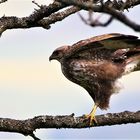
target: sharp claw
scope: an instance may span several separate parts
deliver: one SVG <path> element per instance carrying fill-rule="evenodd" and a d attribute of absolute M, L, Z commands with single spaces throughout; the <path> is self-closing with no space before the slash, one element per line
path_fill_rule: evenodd
<path fill-rule="evenodd" d="M 97 120 L 96 120 L 95 116 L 91 116 L 90 119 L 90 126 L 94 125 L 92 124 L 97 124 Z"/>
<path fill-rule="evenodd" d="M 94 123 L 97 124 L 97 120 L 96 120 L 95 116 L 94 116 L 90 114 L 86 115 L 84 115 L 87 120 L 88 118 L 90 126 L 92 126 Z"/>
<path fill-rule="evenodd" d="M 97 108 L 97 105 L 95 104 L 90 114 L 86 115 L 85 114 L 85 118 L 89 120 L 90 124 L 91 127 L 93 124 L 97 124 L 97 121 L 95 117 L 95 113 Z"/>

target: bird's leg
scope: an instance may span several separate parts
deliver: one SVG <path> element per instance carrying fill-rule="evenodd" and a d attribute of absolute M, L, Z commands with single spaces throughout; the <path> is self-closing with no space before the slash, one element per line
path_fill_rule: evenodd
<path fill-rule="evenodd" d="M 90 119 L 90 127 L 93 123 L 93 120 L 97 125 L 97 121 L 95 117 L 95 114 L 98 106 L 95 104 L 94 105 L 92 111 L 91 110 L 90 114 L 86 115 L 86 118 L 89 119 Z"/>

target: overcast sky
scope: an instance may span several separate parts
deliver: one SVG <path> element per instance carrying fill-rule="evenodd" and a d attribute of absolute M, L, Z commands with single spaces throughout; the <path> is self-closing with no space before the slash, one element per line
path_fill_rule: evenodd
<path fill-rule="evenodd" d="M 75 14 L 62 21 L 52 25 L 50 30 L 46 30 L 41 28 L 23 29 L 8 30 L 4 32 L 0 40 L 0 107 L 1 113 L 0 117 L 4 117 L 20 119 L 24 119 L 31 118 L 38 115 L 59 115 L 75 113 L 76 116 L 87 114 L 92 110 L 93 102 L 91 98 L 85 90 L 79 86 L 67 80 L 61 72 L 60 64 L 56 61 L 49 62 L 48 59 L 54 49 L 62 45 L 68 44 L 72 44 L 82 39 L 85 39 L 89 37 L 106 33 L 119 32 L 119 33 L 130 34 L 140 36 L 139 33 L 134 32 L 133 30 L 116 21 L 113 22 L 109 27 L 103 28 L 100 27 L 92 28 L 84 24 L 79 18 L 77 14 Z M 44 140 L 49 138 L 50 139 L 65 138 L 74 139 L 84 139 L 111 138 L 126 139 L 130 138 L 136 139 L 140 138 L 139 130 L 140 128 L 139 124 L 126 125 L 94 128 L 77 130 L 69 129 L 63 129 L 57 130 L 53 129 L 43 130 L 37 130 L 36 135 Z M 110 103 L 110 108 L 106 111 L 102 111 L 98 108 L 97 114 L 112 112 L 118 112 L 126 110 L 133 111 L 139 110 L 140 104 L 140 85 L 139 87 L 140 72 L 137 72 L 124 77 L 120 80 L 123 84 L 123 88 L 119 94 L 112 96 Z M 7 16 L 27 16 L 33 12 L 34 8 L 38 8 L 29 0 L 7 0 L 9 1 L 0 5 L 0 16 L 6 15 Z M 138 6 L 129 10 L 128 17 L 140 23 L 140 15 L 139 17 L 140 10 Z M 30 139 L 18 134 L 1 133 L 0 134 L 0 139 Z M 50 1 L 44 0 L 35 0 L 38 2 L 43 4 Z M 88 14 L 84 12 L 85 17 Z"/>

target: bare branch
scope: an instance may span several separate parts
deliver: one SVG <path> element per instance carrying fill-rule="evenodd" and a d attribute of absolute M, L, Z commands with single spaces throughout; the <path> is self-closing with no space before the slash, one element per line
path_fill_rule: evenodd
<path fill-rule="evenodd" d="M 35 11 L 28 17 L 19 18 L 14 16 L 10 17 L 6 17 L 4 16 L 0 18 L 0 36 L 5 30 L 9 29 L 18 28 L 26 28 L 35 27 L 37 26 L 37 22 L 45 17 L 47 17 L 51 15 L 53 13 L 58 11 L 63 8 L 64 8 L 64 4 L 62 4 L 58 2 L 55 1 L 55 2 L 49 5 L 50 6 L 44 6 L 46 5 L 39 7 L 41 8 Z"/>
<path fill-rule="evenodd" d="M 78 12 L 79 16 L 84 23 L 93 27 L 96 26 L 100 26 L 105 27 L 109 25 L 113 20 L 114 18 L 111 16 L 107 21 L 103 23 L 99 21 L 99 19 L 101 15 L 95 19 L 92 18 L 94 17 L 90 17 L 90 19 L 88 20 L 83 17 L 80 13 L 79 14 Z"/>
<path fill-rule="evenodd" d="M 106 14 L 107 13 L 108 13 L 121 22 L 128 26 L 136 31 L 140 31 L 140 25 L 134 22 L 134 21 L 129 19 L 128 17 L 127 19 L 127 16 L 121 12 L 117 11 L 114 10 L 114 9 L 107 7 L 105 9 Z"/>
<path fill-rule="evenodd" d="M 40 139 L 38 137 L 37 138 L 33 132 L 32 134 L 28 135 L 30 136 L 35 140 L 42 140 Z"/>
<path fill-rule="evenodd" d="M 80 7 L 81 9 L 88 10 L 88 11 L 91 10 L 95 12 L 104 13 L 108 14 L 115 18 L 121 22 L 128 26 L 136 31 L 140 31 L 140 25 L 129 19 L 120 11 L 119 10 L 127 9 L 137 5 L 140 4 L 140 1 L 139 0 L 135 0 L 128 2 L 116 5 L 115 4 L 114 2 L 113 4 L 107 3 L 99 5 L 94 5 L 94 4 L 92 5 L 86 2 L 84 3 L 79 1 L 71 0 L 70 1 L 64 0 L 56 0 L 63 3 L 67 5 L 72 5 Z"/>
<path fill-rule="evenodd" d="M 0 4 L 6 2 L 8 0 L 0 0 Z"/>
<path fill-rule="evenodd" d="M 42 27 L 46 29 L 49 29 L 51 24 L 56 23 L 54 22 L 60 21 L 72 14 L 80 10 L 80 8 L 87 10 L 92 10 L 96 12 L 99 12 L 106 13 L 112 16 L 112 18 L 111 18 L 104 23 L 101 22 L 96 20 L 95 21 L 90 23 L 91 26 L 107 26 L 112 21 L 113 17 L 117 19 L 130 27 L 137 31 L 140 31 L 140 25 L 139 25 L 128 19 L 125 15 L 120 12 L 113 9 L 114 7 L 109 2 L 109 0 L 103 6 L 101 5 L 92 5 L 85 1 L 87 1 L 88 0 L 83 0 L 83 2 L 72 0 L 69 1 L 65 0 L 58 0 L 47 6 L 43 5 L 39 5 L 35 2 L 32 3 L 36 4 L 39 8 L 39 9 L 34 11 L 32 14 L 27 17 L 25 17 L 19 18 L 14 16 L 8 17 L 4 16 L 0 18 L 0 36 L 5 30 L 10 29 L 26 28 L 37 27 Z M 132 0 L 134 1 L 130 4 L 129 2 L 125 3 L 125 6 L 123 3 L 123 8 L 126 9 L 127 9 L 140 3 L 140 1 L 138 0 Z M 70 5 L 75 5 L 81 8 L 72 7 L 63 11 L 59 12 L 58 11 L 64 8 L 69 6 Z M 121 5 L 120 8 L 117 4 L 116 8 L 120 9 Z M 61 2 L 57 2 L 57 1 L 61 1 Z M 66 2 L 64 3 L 60 3 L 62 2 Z"/>
<path fill-rule="evenodd" d="M 51 14 L 56 12 L 65 7 L 65 5 L 56 1 L 54 2 L 48 6 L 44 5 L 42 5 L 39 7 L 41 8 L 33 12 L 33 15 L 32 13 L 29 17 L 25 17 L 27 18 L 25 19 L 28 24 L 28 25 L 35 24 L 33 23 L 37 22 L 45 17 L 47 17 L 51 15 Z"/>
<path fill-rule="evenodd" d="M 72 14 L 80 10 L 80 8 L 74 6 L 67 9 L 61 12 L 55 13 L 64 7 L 64 4 L 62 4 L 58 2 L 53 2 L 55 3 L 48 5 L 50 6 L 40 6 L 40 9 L 35 11 L 35 12 L 28 17 L 24 17 L 20 18 L 14 16 L 8 17 L 3 16 L 3 17 L 0 18 L 0 36 L 5 30 L 10 29 L 26 28 L 37 27 L 42 27 L 46 29 L 48 29 L 50 28 L 50 24 L 52 24 L 58 21 L 60 21 Z M 48 18 L 45 18 L 46 17 Z"/>
<path fill-rule="evenodd" d="M 82 10 L 80 8 L 76 7 L 72 6 L 74 7 L 71 7 L 61 12 L 56 13 L 52 14 L 48 17 L 45 19 L 39 21 L 38 24 L 40 26 L 46 29 L 49 29 L 51 24 L 54 24 L 55 22 L 62 21 L 62 20 L 70 15 L 75 13 L 79 11 L 80 10 Z"/>
<path fill-rule="evenodd" d="M 70 1 L 64 0 L 56 0 L 59 2 L 63 3 L 68 6 L 72 5 L 80 7 L 82 9 L 95 11 L 93 12 L 105 12 L 103 11 L 102 10 L 102 9 L 101 5 L 94 5 L 96 4 L 91 5 L 91 3 L 87 2 L 82 2 L 78 0 L 68 0 Z M 128 1 L 121 4 L 121 6 L 119 2 L 117 6 L 116 3 L 116 1 L 115 0 L 111 2 L 110 0 L 106 2 L 105 3 L 107 7 L 108 5 L 108 7 L 116 9 L 116 10 L 120 10 L 122 7 L 122 5 L 124 9 L 128 9 L 132 7 L 136 6 L 140 4 L 140 1 L 138 0 L 128 0 Z M 110 2 L 112 3 L 110 6 Z"/>
<path fill-rule="evenodd" d="M 37 2 L 33 1 L 31 2 L 33 3 L 40 8 L 41 8 L 41 4 L 40 6 Z"/>
<path fill-rule="evenodd" d="M 34 140 L 39 140 L 33 133 L 36 129 L 47 128 L 85 128 L 89 127 L 89 120 L 87 120 L 84 116 L 78 117 L 74 117 L 74 114 L 70 115 L 60 116 L 38 116 L 31 119 L 23 120 L 17 120 L 5 118 L 0 118 L 0 131 L 9 132 L 13 132 L 20 133 L 26 136 L 30 136 L 34 138 Z M 110 113 L 96 116 L 97 124 L 94 124 L 91 126 L 90 127 L 108 126 L 114 125 L 132 123 L 136 123 L 140 122 L 140 111 L 135 112 L 123 111 L 125 112 L 117 113 Z"/>

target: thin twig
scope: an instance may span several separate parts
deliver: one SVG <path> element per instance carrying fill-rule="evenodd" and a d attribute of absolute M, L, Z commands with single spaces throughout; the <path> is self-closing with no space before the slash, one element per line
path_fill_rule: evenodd
<path fill-rule="evenodd" d="M 37 2 L 34 1 L 36 0 L 33 0 L 32 3 L 34 3 L 37 7 L 41 8 L 41 4 L 40 6 Z"/>
<path fill-rule="evenodd" d="M 84 23 L 93 27 L 98 26 L 106 27 L 107 26 L 112 22 L 114 18 L 111 16 L 108 20 L 103 23 L 104 22 L 99 21 L 99 19 L 101 16 L 101 15 L 95 19 L 91 18 L 88 20 L 86 20 L 79 12 L 78 14 L 79 16 Z"/>
<path fill-rule="evenodd" d="M 30 136 L 35 140 L 42 140 L 40 139 L 38 137 L 37 138 L 33 132 L 32 134 L 28 135 Z"/>

